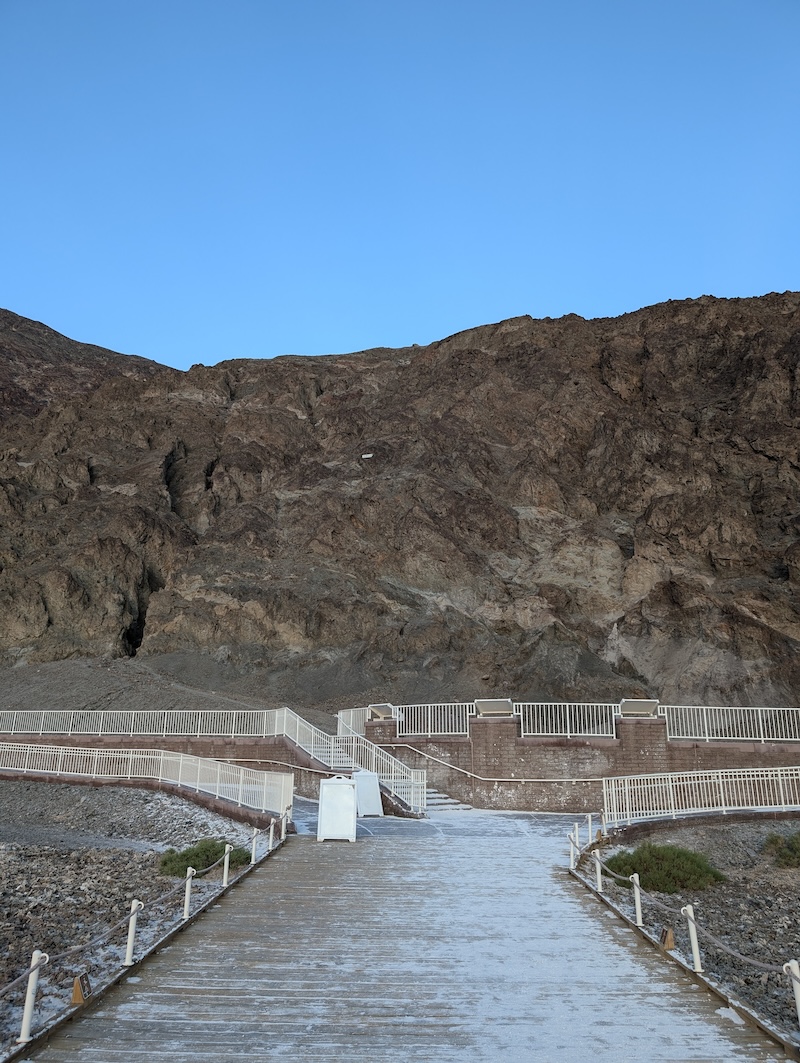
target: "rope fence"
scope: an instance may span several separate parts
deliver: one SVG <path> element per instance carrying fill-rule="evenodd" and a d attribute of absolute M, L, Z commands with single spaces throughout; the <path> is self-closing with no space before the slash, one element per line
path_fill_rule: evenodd
<path fill-rule="evenodd" d="M 182 919 L 169 923 L 167 934 L 191 917 L 191 896 L 193 880 L 203 878 L 222 864 L 223 870 L 222 886 L 204 902 L 210 903 L 221 895 L 230 885 L 229 870 L 230 856 L 234 846 L 227 842 L 223 855 L 213 863 L 200 871 L 188 866 L 185 878 L 147 904 L 137 899 L 132 900 L 130 913 L 117 921 L 91 940 L 68 948 L 52 956 L 34 948 L 29 967 L 19 975 L 0 989 L 0 1001 L 18 987 L 27 982 L 20 1032 L 17 1043 L 26 1044 L 33 1040 L 32 1028 L 34 1011 L 37 998 L 40 972 L 46 967 L 50 969 L 72 957 L 110 943 L 123 927 L 128 928 L 125 957 L 122 966 L 123 970 L 134 965 L 135 934 L 138 916 L 146 907 L 155 911 L 179 893 L 183 893 Z M 266 850 L 260 859 L 266 859 L 276 847 L 275 832 L 279 829 L 278 846 L 285 841 L 288 825 L 288 816 L 285 812 L 279 820 L 272 819 L 264 830 L 254 827 L 251 847 L 249 867 L 242 871 L 239 878 L 258 862 L 257 842 L 260 835 L 266 833 L 268 837 Z"/>
<path fill-rule="evenodd" d="M 640 929 L 646 928 L 642 916 L 642 901 L 663 912 L 673 921 L 677 922 L 680 916 L 685 920 L 690 944 L 692 970 L 699 975 L 704 973 L 699 945 L 701 938 L 723 953 L 745 965 L 769 974 L 787 975 L 793 994 L 798 1023 L 800 1027 L 800 965 L 795 958 L 783 963 L 766 963 L 745 955 L 730 946 L 697 922 L 692 904 L 683 905 L 680 909 L 671 906 L 641 887 L 638 874 L 623 876 L 613 871 L 601 858 L 599 849 L 590 847 L 592 843 L 591 828 L 591 815 L 589 815 L 589 841 L 582 848 L 580 836 L 580 824 L 576 823 L 574 829 L 568 836 L 570 848 L 570 870 L 599 895 L 604 895 L 603 874 L 626 887 L 632 886 L 634 896 L 635 926 Z M 592 859 L 595 876 L 594 884 L 581 873 L 581 862 L 588 856 Z M 668 952 L 674 949 L 674 945 L 664 945 Z"/>

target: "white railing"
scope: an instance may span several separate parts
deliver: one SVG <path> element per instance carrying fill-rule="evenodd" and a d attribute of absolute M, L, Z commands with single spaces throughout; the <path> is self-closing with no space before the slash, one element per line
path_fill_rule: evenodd
<path fill-rule="evenodd" d="M 86 710 L 0 710 L 0 733 L 86 735 L 211 736 L 247 736 L 264 737 L 276 735 L 276 710 Z"/>
<path fill-rule="evenodd" d="M 245 807 L 282 814 L 293 805 L 293 776 L 288 773 L 264 772 L 223 762 L 167 750 L 127 749 L 98 749 L 22 743 L 0 743 L 0 771 L 30 774 L 45 773 L 76 777 L 102 778 L 120 780 L 145 779 L 165 782 Z"/>
<path fill-rule="evenodd" d="M 461 702 L 459 703 L 434 703 L 393 706 L 393 715 L 397 723 L 397 736 L 426 735 L 469 735 L 469 717 L 475 715 L 474 702 Z"/>
<path fill-rule="evenodd" d="M 356 708 L 341 710 L 337 713 L 337 732 L 339 735 L 356 733 L 354 734 L 365 735 L 365 725 L 370 716 L 371 711 L 369 707 Z"/>
<path fill-rule="evenodd" d="M 554 736 L 574 737 L 579 736 L 604 737 L 615 738 L 615 715 L 619 710 L 619 705 L 612 703 L 526 703 L 514 703 L 514 710 L 521 718 L 521 737 Z"/>
<path fill-rule="evenodd" d="M 518 703 L 513 703 L 513 714 L 521 719 L 521 733 L 523 737 L 540 736 L 572 737 L 576 736 L 615 737 L 614 718 L 620 709 L 616 703 Z M 397 721 L 397 736 L 469 736 L 470 720 L 476 716 L 475 702 L 453 703 L 427 703 L 392 706 L 393 718 Z M 369 713 L 368 709 L 353 709 L 339 713 L 339 733 L 347 733 L 348 728 L 361 734 Z"/>
<path fill-rule="evenodd" d="M 323 764 L 335 770 L 347 770 L 358 767 L 378 772 L 380 782 L 415 811 L 424 811 L 426 804 L 425 772 L 412 770 L 361 736 L 353 734 L 333 736 L 308 723 L 289 708 L 274 710 L 176 710 L 168 711 L 80 710 L 72 712 L 64 710 L 0 711 L 0 731 L 9 734 L 31 734 L 157 736 L 223 736 L 286 737 Z"/>
<path fill-rule="evenodd" d="M 727 812 L 751 810 L 787 810 L 800 808 L 800 767 L 729 769 L 713 771 L 642 775 L 603 779 L 603 803 L 606 826 L 611 826 L 643 820 L 674 817 L 709 812 Z"/>
<path fill-rule="evenodd" d="M 335 769 L 350 769 L 357 767 L 377 773 L 381 784 L 407 804 L 413 811 L 424 812 L 426 805 L 426 771 L 409 768 L 396 758 L 362 736 L 355 733 L 332 736 L 310 724 L 288 708 L 277 710 L 277 724 L 280 734 L 284 735 L 317 760 Z"/>
<path fill-rule="evenodd" d="M 745 740 L 763 742 L 800 742 L 800 708 L 741 707 L 721 706 L 690 706 L 662 705 L 659 713 L 665 716 L 667 724 L 667 735 L 669 739 L 690 739 L 703 741 L 724 740 Z"/>

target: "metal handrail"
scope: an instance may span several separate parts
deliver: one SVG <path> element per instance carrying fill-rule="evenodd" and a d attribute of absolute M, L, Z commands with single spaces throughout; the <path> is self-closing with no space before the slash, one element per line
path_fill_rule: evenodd
<path fill-rule="evenodd" d="M 692 705 L 661 705 L 661 713 L 666 718 L 668 739 L 687 739 L 707 742 L 716 741 L 793 742 L 800 742 L 800 708 L 781 707 L 702 706 Z"/>
<path fill-rule="evenodd" d="M 29 743 L 0 743 L 0 771 L 123 780 L 148 779 L 164 782 L 260 811 L 276 811 L 280 813 L 293 805 L 293 776 L 288 773 L 264 772 L 219 761 L 164 749 L 98 749 L 87 747 L 40 745 Z"/>
<path fill-rule="evenodd" d="M 613 777 L 603 779 L 603 805 L 607 823 L 611 826 L 643 820 L 709 813 L 769 809 L 787 810 L 800 808 L 800 766 L 769 768 L 737 768 L 681 773 L 663 773 Z"/>

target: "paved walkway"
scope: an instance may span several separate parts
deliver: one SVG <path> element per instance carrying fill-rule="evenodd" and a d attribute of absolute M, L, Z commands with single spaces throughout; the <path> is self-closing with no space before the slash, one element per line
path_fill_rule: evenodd
<path fill-rule="evenodd" d="M 569 820 L 525 813 L 443 812 L 428 821 L 368 820 L 360 824 L 358 842 L 321 842 L 298 836 L 136 973 L 24 1059 L 46 1062 L 135 1063 L 274 1060 L 442 1063 L 654 1061 L 779 1061 L 784 1054 L 756 1031 L 737 1023 L 722 1003 L 664 962 L 563 872 Z"/>

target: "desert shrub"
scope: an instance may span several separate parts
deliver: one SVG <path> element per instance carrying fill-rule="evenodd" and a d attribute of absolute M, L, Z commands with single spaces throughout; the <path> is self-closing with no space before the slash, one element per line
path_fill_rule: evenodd
<path fill-rule="evenodd" d="M 226 844 L 224 840 L 207 838 L 202 840 L 194 845 L 179 852 L 172 848 L 167 850 L 162 856 L 160 862 L 160 869 L 163 874 L 178 876 L 185 876 L 187 868 L 191 866 L 200 871 L 209 867 L 223 856 Z M 232 869 L 242 867 L 250 862 L 250 853 L 244 848 L 238 847 L 233 849 L 230 855 L 230 865 Z"/>
<path fill-rule="evenodd" d="M 800 831 L 786 837 L 772 833 L 765 840 L 762 851 L 768 855 L 772 855 L 776 865 L 785 868 L 800 868 Z"/>
<path fill-rule="evenodd" d="M 702 890 L 713 883 L 725 880 L 725 876 L 709 864 L 708 860 L 701 854 L 672 845 L 659 845 L 644 843 L 634 851 L 627 850 L 610 857 L 605 863 L 613 872 L 626 878 L 634 873 L 639 873 L 641 888 L 651 891 L 671 894 L 683 890 Z M 624 886 L 630 886 L 630 882 L 623 882 Z"/>

